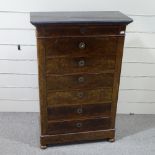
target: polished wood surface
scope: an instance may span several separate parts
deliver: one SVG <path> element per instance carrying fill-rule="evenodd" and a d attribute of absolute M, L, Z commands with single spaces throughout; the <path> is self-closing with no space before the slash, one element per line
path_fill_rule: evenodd
<path fill-rule="evenodd" d="M 103 117 L 99 118 L 92 118 L 82 119 L 84 118 L 80 119 L 69 120 L 61 121 L 54 121 L 48 122 L 48 132 L 51 134 L 57 134 L 70 133 L 81 132 L 90 131 L 101 130 L 105 130 L 110 128 L 110 119 L 109 117 L 105 118 L 101 118 Z"/>
<path fill-rule="evenodd" d="M 115 136 L 115 131 L 114 129 L 111 129 L 107 130 L 98 130 L 94 131 L 80 132 L 71 133 L 61 134 L 55 134 L 41 135 L 41 147 L 45 147 L 45 149 L 47 145 L 64 144 L 66 144 L 78 142 L 85 142 L 92 141 L 103 140 L 107 140 L 111 139 L 113 140 Z"/>
<path fill-rule="evenodd" d="M 46 25 L 43 27 L 40 25 L 37 26 L 38 32 L 38 37 L 41 38 L 60 38 L 60 35 L 59 35 L 61 32 L 61 37 L 72 37 L 77 36 L 81 37 L 85 36 L 84 37 L 88 36 L 92 37 L 99 36 L 111 35 L 112 36 L 121 34 L 119 32 L 120 28 L 121 29 L 123 30 L 125 26 L 123 24 L 119 29 L 118 25 L 113 26 L 109 25 L 108 27 L 104 25 L 99 25 L 96 27 L 97 26 L 93 24 L 91 25 L 86 24 L 88 25 L 81 24 L 83 25 L 77 24 L 79 25 L 74 24 L 76 25 L 57 24 L 51 27 L 50 25 Z"/>
<path fill-rule="evenodd" d="M 42 39 L 43 44 L 45 44 L 46 52 L 46 57 L 48 58 L 58 56 L 67 56 L 69 57 L 74 56 L 78 57 L 80 56 L 97 55 L 101 56 L 112 55 L 116 55 L 117 38 L 119 38 L 115 36 L 107 37 L 90 37 L 86 36 L 88 37 L 65 37 L 48 39 L 46 38 Z M 79 46 L 81 42 L 85 44 L 85 48 L 79 48 Z"/>
<path fill-rule="evenodd" d="M 67 105 L 74 104 L 88 104 L 86 103 L 92 104 L 96 102 L 97 103 L 111 102 L 112 100 L 112 88 L 101 88 L 97 89 L 85 89 L 81 90 L 81 89 L 76 90 L 64 91 L 48 91 L 47 94 L 47 103 L 50 107 L 50 105 L 55 106 Z"/>
<path fill-rule="evenodd" d="M 86 104 L 68 105 L 64 105 L 57 107 L 50 105 L 48 108 L 48 120 L 68 120 L 82 118 L 88 118 L 92 116 L 95 117 L 99 117 L 110 116 L 111 108 L 112 103 L 111 102 L 107 103 L 109 102 L 105 103 L 89 104 L 88 103 Z"/>
<path fill-rule="evenodd" d="M 64 58 L 60 57 L 61 58 L 56 58 L 48 59 L 46 62 L 46 73 L 49 74 L 61 74 L 78 73 L 86 73 L 84 72 L 97 73 L 102 72 L 108 70 L 114 70 L 115 66 L 115 62 L 116 56 L 87 56 L 83 57 L 78 56 L 80 57 L 69 58 L 71 57 Z"/>
<path fill-rule="evenodd" d="M 94 74 L 90 73 L 83 73 L 81 74 L 60 75 L 48 75 L 47 78 L 47 84 L 48 82 L 47 89 L 50 90 L 58 90 L 56 91 L 65 90 L 71 90 L 87 88 L 93 89 L 94 88 L 99 88 L 103 87 L 105 88 L 109 87 L 113 87 L 113 85 L 114 73 L 98 73 Z M 114 72 L 112 71 L 111 70 L 107 72 Z"/>
<path fill-rule="evenodd" d="M 78 142 L 92 140 L 99 140 L 106 139 L 113 142 L 115 138 L 115 122 L 119 85 L 123 50 L 126 25 L 132 21 L 131 19 L 117 12 L 105 12 L 105 16 L 102 12 L 93 14 L 83 13 L 78 14 L 76 13 L 66 14 L 75 17 L 68 20 L 66 18 L 62 19 L 63 15 L 60 13 L 43 13 L 41 18 L 41 13 L 33 13 L 32 15 L 31 22 L 36 26 L 37 30 L 38 63 L 39 75 L 40 104 L 41 118 L 41 145 L 43 149 L 49 144 L 61 144 L 73 142 Z M 76 21 L 78 15 L 85 15 L 79 19 L 79 21 Z M 93 18 L 88 19 L 91 15 Z M 88 18 L 84 21 L 84 17 Z M 111 16 L 115 14 L 117 16 Z"/>

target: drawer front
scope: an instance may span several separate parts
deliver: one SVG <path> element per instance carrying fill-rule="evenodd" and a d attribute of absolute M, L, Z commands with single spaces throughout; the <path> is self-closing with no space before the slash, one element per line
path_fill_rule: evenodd
<path fill-rule="evenodd" d="M 63 106 L 57 107 L 53 107 L 55 106 L 48 107 L 48 120 L 61 120 L 72 119 L 76 119 L 80 117 L 84 117 L 99 116 L 110 116 L 111 107 L 111 103 L 110 102 L 108 103 L 90 104 L 78 105 Z"/>
<path fill-rule="evenodd" d="M 43 41 L 45 45 L 46 53 L 46 57 L 51 58 L 49 57 L 62 56 L 69 55 L 71 56 L 79 55 L 83 56 L 81 55 L 116 55 L 116 51 L 117 41 L 118 37 L 65 37 L 63 38 L 54 38 L 48 39 L 50 38 L 43 39 Z"/>
<path fill-rule="evenodd" d="M 51 91 L 47 92 L 47 102 L 49 106 L 58 106 L 63 105 L 78 104 L 82 104 L 91 103 L 89 104 L 96 103 L 111 102 L 112 100 L 112 88 L 108 88 L 106 89 L 101 89 L 85 90 L 81 90 L 67 91 L 63 91 L 53 92 Z"/>
<path fill-rule="evenodd" d="M 48 26 L 43 25 L 45 26 L 38 26 L 37 29 L 37 36 L 40 37 L 51 37 L 68 36 L 73 36 L 73 35 L 77 36 L 94 35 L 118 35 L 120 32 L 120 30 L 124 30 L 124 27 L 122 26 L 118 26 L 112 25 L 114 26 L 107 25 L 109 26 L 101 25 L 70 25 L 58 25 Z"/>
<path fill-rule="evenodd" d="M 115 68 L 115 56 L 95 56 L 90 57 L 86 56 L 88 57 L 73 57 L 75 58 L 70 57 L 62 58 L 63 57 L 57 58 L 53 58 L 47 59 L 46 66 L 46 73 L 49 74 L 65 74 L 72 73 L 89 72 L 93 72 L 91 73 L 99 72 L 107 70 L 114 70 Z"/>
<path fill-rule="evenodd" d="M 96 88 L 113 87 L 114 75 L 114 73 L 104 73 L 100 74 L 84 74 L 68 75 L 60 76 L 54 75 L 45 77 L 47 78 L 47 89 L 50 90 L 63 90 L 78 89 L 87 88 L 91 89 Z"/>
<path fill-rule="evenodd" d="M 78 132 L 91 131 L 100 130 L 109 129 L 110 127 L 110 118 L 96 118 L 92 119 L 78 120 L 67 121 L 57 122 L 48 122 L 48 134 L 54 134 L 71 133 Z"/>

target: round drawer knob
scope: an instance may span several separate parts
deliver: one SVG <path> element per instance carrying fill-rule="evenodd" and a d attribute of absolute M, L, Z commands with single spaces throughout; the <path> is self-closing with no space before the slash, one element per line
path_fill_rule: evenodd
<path fill-rule="evenodd" d="M 82 76 L 81 75 L 78 79 L 79 84 L 80 83 L 83 83 L 84 81 L 84 77 Z"/>
<path fill-rule="evenodd" d="M 80 28 L 80 32 L 81 34 L 85 34 L 87 31 L 88 30 L 84 27 L 82 28 Z"/>
<path fill-rule="evenodd" d="M 82 128 L 82 123 L 76 123 L 76 127 L 80 128 L 81 126 Z"/>
<path fill-rule="evenodd" d="M 78 92 L 77 95 L 77 97 L 82 98 L 84 95 L 84 93 L 82 92 Z"/>
<path fill-rule="evenodd" d="M 78 66 L 81 67 L 85 66 L 85 61 L 84 60 L 80 60 L 78 63 Z"/>
<path fill-rule="evenodd" d="M 86 46 L 84 42 L 80 42 L 79 45 L 80 50 L 81 49 L 85 49 Z"/>
<path fill-rule="evenodd" d="M 81 114 L 83 112 L 82 108 L 78 108 L 77 111 L 78 114 Z"/>

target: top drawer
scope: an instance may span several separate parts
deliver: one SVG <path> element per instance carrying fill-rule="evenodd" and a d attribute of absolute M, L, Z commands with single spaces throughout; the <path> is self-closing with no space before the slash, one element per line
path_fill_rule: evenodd
<path fill-rule="evenodd" d="M 51 37 L 74 36 L 97 35 L 119 35 L 121 30 L 122 32 L 125 28 L 122 26 L 112 25 L 114 26 L 107 25 L 109 26 L 103 25 L 71 25 L 45 25 L 47 26 L 43 25 L 45 26 L 38 26 L 37 29 L 37 37 Z"/>

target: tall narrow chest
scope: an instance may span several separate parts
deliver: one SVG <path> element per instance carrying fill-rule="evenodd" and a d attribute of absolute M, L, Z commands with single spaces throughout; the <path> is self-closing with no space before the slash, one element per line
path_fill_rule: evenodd
<path fill-rule="evenodd" d="M 119 12 L 109 11 L 105 12 L 53 12 L 31 13 L 31 23 L 36 26 L 37 45 L 38 53 L 39 82 L 41 130 L 41 146 L 44 147 L 50 144 L 60 144 L 65 143 L 107 139 L 114 142 L 115 132 L 115 120 L 118 94 L 123 50 L 126 25 L 133 21 L 132 19 Z"/>

